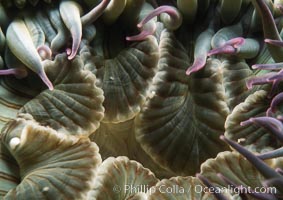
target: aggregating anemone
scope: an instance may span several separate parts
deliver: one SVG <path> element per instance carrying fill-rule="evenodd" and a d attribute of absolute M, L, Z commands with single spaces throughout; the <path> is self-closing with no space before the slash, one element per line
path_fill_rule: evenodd
<path fill-rule="evenodd" d="M 177 199 L 283 199 L 283 173 L 282 146 L 283 136 L 282 94 L 283 46 L 282 37 L 283 1 L 279 0 L 80 0 L 41 1 L 32 0 L 1 0 L 0 5 L 0 124 L 1 131 L 0 155 L 0 199 Z"/>

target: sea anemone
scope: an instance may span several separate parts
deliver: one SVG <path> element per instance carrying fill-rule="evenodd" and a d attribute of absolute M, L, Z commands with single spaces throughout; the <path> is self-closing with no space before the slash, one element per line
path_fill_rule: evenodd
<path fill-rule="evenodd" d="M 4 199 L 122 199 L 266 199 L 283 199 L 283 149 L 283 116 L 282 111 L 283 94 L 281 81 L 283 77 L 283 44 L 281 40 L 282 30 L 283 1 L 253 0 L 79 0 L 39 1 L 35 0 L 1 0 L 0 5 L 0 124 L 1 131 L 0 152 L 0 196 Z"/>

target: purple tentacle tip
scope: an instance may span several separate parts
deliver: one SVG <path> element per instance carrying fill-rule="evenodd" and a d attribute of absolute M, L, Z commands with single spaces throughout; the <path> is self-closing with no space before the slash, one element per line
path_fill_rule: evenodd
<path fill-rule="evenodd" d="M 39 76 L 49 89 L 50 90 L 52 91 L 54 88 L 52 83 L 49 79 L 44 71 L 44 70 L 38 73 Z"/>
<path fill-rule="evenodd" d="M 108 5 L 110 1 L 111 0 L 102 0 L 99 4 L 86 14 L 85 15 L 81 17 L 81 21 L 82 25 L 84 25 L 85 26 L 90 24 L 97 20 L 104 12 Z"/>
<path fill-rule="evenodd" d="M 241 37 L 236 37 L 238 38 L 234 38 L 230 40 L 229 40 L 223 44 L 223 45 L 208 52 L 208 56 L 216 55 L 221 54 L 225 54 L 232 55 L 237 53 L 239 47 L 243 45 L 245 43 L 245 39 Z"/>
<path fill-rule="evenodd" d="M 234 47 L 234 48 L 238 48 L 244 44 L 245 43 L 245 39 L 241 37 L 236 37 L 238 38 L 234 38 L 230 40 L 229 40 L 224 44 L 226 45 L 230 45 Z"/>
<path fill-rule="evenodd" d="M 255 118 L 250 118 L 249 120 L 241 122 L 242 127 L 243 126 L 253 123 L 266 129 L 276 136 L 280 141 L 283 141 L 283 125 L 281 121 L 275 118 L 271 117 L 257 117 Z"/>
<path fill-rule="evenodd" d="M 38 47 L 37 46 L 37 51 L 42 60 L 51 59 L 52 55 L 52 52 L 50 48 L 46 45 L 42 45 Z"/>
<path fill-rule="evenodd" d="M 283 63 L 273 63 L 269 64 L 255 64 L 250 67 L 253 69 L 260 69 L 269 70 L 273 70 L 282 69 L 283 67 Z"/>
<path fill-rule="evenodd" d="M 274 76 L 276 74 L 272 72 L 267 74 L 266 74 L 262 76 L 256 77 L 251 78 L 246 81 L 246 85 L 248 89 L 250 89 L 255 85 L 260 85 L 272 82 L 268 79 Z"/>
<path fill-rule="evenodd" d="M 222 135 L 220 137 L 221 141 L 222 140 L 238 151 L 241 154 L 249 160 L 251 164 L 255 166 L 259 172 L 263 174 L 266 178 L 272 178 L 280 176 L 280 174 L 270 167 L 263 161 L 251 152 L 246 149 L 239 144 L 229 139 Z"/>
<path fill-rule="evenodd" d="M 217 199 L 222 200 L 228 200 L 224 195 L 219 192 L 220 189 L 212 185 L 212 183 L 205 177 L 199 174 L 196 174 L 196 177 L 200 179 L 206 186 L 212 189 L 213 187 L 213 191 L 217 191 L 218 192 L 213 192 L 213 194 Z"/>
<path fill-rule="evenodd" d="M 167 13 L 173 19 L 178 20 L 180 16 L 179 15 L 179 14 L 175 8 L 171 6 L 161 6 L 155 9 L 146 16 L 141 22 L 137 24 L 138 29 L 142 30 L 143 31 L 139 34 L 134 36 L 130 36 L 126 37 L 126 40 L 129 41 L 138 41 L 145 40 L 147 36 L 151 35 L 155 32 L 156 28 L 156 26 L 154 22 L 153 22 L 150 24 L 147 23 L 155 17 L 163 13 Z M 172 23 L 173 25 L 173 26 L 177 24 Z M 169 28 L 168 26 L 167 28 Z M 172 26 L 171 28 L 173 28 Z"/>
<path fill-rule="evenodd" d="M 245 121 L 240 122 L 240 126 L 246 126 L 253 123 L 252 118 L 249 119 Z"/>
<path fill-rule="evenodd" d="M 207 55 L 205 53 L 203 56 L 195 59 L 193 65 L 189 67 L 186 71 L 186 75 L 190 75 L 192 73 L 196 72 L 200 70 L 205 66 L 206 62 Z"/>
<path fill-rule="evenodd" d="M 71 60 L 76 56 L 79 46 L 79 45 L 81 41 L 82 40 L 74 40 L 73 43 L 72 48 L 70 53 L 67 52 L 68 56 L 69 54 L 68 59 Z"/>
<path fill-rule="evenodd" d="M 282 92 L 278 94 L 272 99 L 270 106 L 270 111 L 274 113 L 275 111 L 276 113 L 276 108 L 281 102 L 282 104 L 283 98 L 283 92 Z"/>
<path fill-rule="evenodd" d="M 234 47 L 229 45 L 225 45 L 218 48 L 214 49 L 213 49 L 208 52 L 208 56 L 216 55 L 221 54 L 229 54 L 231 55 L 236 53 L 237 51 L 238 50 Z"/>
<path fill-rule="evenodd" d="M 280 168 L 276 168 L 276 170 L 275 168 L 276 172 L 280 173 L 283 177 L 283 170 Z"/>
<path fill-rule="evenodd" d="M 146 39 L 147 37 L 148 36 L 153 35 L 156 29 L 156 27 L 155 23 L 152 23 L 152 24 L 142 27 L 141 32 L 139 34 L 132 36 L 127 36 L 126 39 L 128 41 L 142 41 Z"/>
<path fill-rule="evenodd" d="M 69 48 L 67 48 L 66 51 L 66 53 L 68 56 L 71 55 L 72 50 Z"/>
<path fill-rule="evenodd" d="M 20 78 L 25 78 L 28 74 L 26 69 L 22 68 L 10 68 L 12 69 L 8 69 L 0 70 L 0 75 L 13 75 L 17 78 L 22 79 Z"/>
<path fill-rule="evenodd" d="M 282 157 L 283 155 L 283 149 L 282 147 L 278 149 L 277 149 L 267 152 L 263 153 L 259 155 L 257 155 L 257 157 L 263 160 L 275 158 Z"/>
<path fill-rule="evenodd" d="M 265 39 L 264 42 L 266 42 L 266 43 L 281 47 L 283 47 L 283 42 L 279 40 Z"/>
<path fill-rule="evenodd" d="M 180 18 L 179 14 L 175 8 L 171 6 L 160 6 L 158 7 L 148 14 L 137 26 L 138 28 L 142 28 L 145 24 L 155 17 L 163 13 L 167 13 L 172 19 L 178 20 L 179 16 Z"/>

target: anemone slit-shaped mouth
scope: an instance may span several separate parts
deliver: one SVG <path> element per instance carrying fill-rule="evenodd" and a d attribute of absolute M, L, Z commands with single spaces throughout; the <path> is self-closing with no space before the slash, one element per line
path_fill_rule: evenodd
<path fill-rule="evenodd" d="M 97 35 L 93 44 L 93 51 L 82 51 L 81 55 L 88 69 L 94 73 L 98 79 L 97 85 L 103 89 L 105 98 L 103 105 L 105 108 L 105 116 L 102 122 L 109 123 L 120 123 L 134 118 L 138 113 L 146 98 L 148 88 L 157 68 L 158 52 L 157 40 L 152 35 L 143 41 L 129 44 L 124 42 L 125 40 L 116 42 L 116 40 L 124 37 L 124 33 L 121 29 L 119 32 L 109 32 L 103 35 Z M 97 43 L 103 46 L 103 50 L 95 48 Z M 115 103 L 113 100 L 115 95 Z M 112 25 L 110 28 L 114 28 Z M 108 31 L 109 27 L 106 28 Z"/>

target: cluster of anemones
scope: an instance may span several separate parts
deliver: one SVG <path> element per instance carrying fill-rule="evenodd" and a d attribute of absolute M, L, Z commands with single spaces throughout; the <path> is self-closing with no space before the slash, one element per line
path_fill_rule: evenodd
<path fill-rule="evenodd" d="M 251 1 L 256 10 L 251 9 L 248 1 L 204 1 L 169 1 L 169 5 L 154 1 L 155 9 L 148 3 L 142 0 L 117 1 L 113 0 L 87 1 L 83 3 L 93 8 L 89 11 L 83 11 L 83 7 L 76 1 L 60 1 L 45 7 L 40 5 L 39 1 L 29 1 L 34 6 L 39 6 L 40 10 L 31 15 L 28 3 L 19 0 L 14 3 L 19 8 L 23 8 L 28 10 L 12 17 L 12 21 L 6 22 L 5 35 L 0 28 L 0 66 L 8 68 L 0 70 L 1 75 L 14 75 L 18 78 L 26 78 L 29 73 L 35 72 L 50 90 L 42 93 L 40 97 L 22 108 L 19 113 L 30 113 L 33 117 L 24 115 L 25 121 L 18 115 L 19 119 L 5 126 L 3 143 L 10 153 L 4 151 L 3 155 L 8 158 L 12 154 L 25 168 L 25 161 L 20 158 L 21 154 L 17 148 L 22 149 L 27 148 L 26 137 L 31 141 L 40 142 L 40 137 L 36 140 L 34 136 L 37 131 L 49 140 L 66 146 L 66 151 L 72 152 L 72 143 L 78 146 L 84 144 L 91 157 L 91 161 L 84 157 L 83 161 L 87 163 L 90 176 L 94 175 L 89 163 L 97 158 L 95 168 L 100 164 L 100 157 L 97 152 L 98 148 L 88 140 L 88 136 L 98 128 L 101 121 L 105 127 L 131 121 L 138 124 L 136 139 L 141 145 L 146 153 L 164 170 L 174 174 L 175 166 L 177 172 L 190 173 L 195 170 L 182 171 L 185 165 L 176 155 L 176 165 L 170 163 L 172 145 L 162 156 L 163 144 L 159 138 L 150 138 L 156 127 L 144 127 L 155 113 L 150 112 L 151 105 L 156 110 L 161 109 L 149 100 L 165 98 L 170 92 L 179 94 L 179 89 L 158 88 L 161 84 L 169 85 L 171 80 L 182 82 L 184 90 L 193 90 L 199 79 L 208 79 L 212 82 L 216 76 L 213 71 L 222 71 L 222 66 L 214 67 L 223 60 L 233 60 L 253 63 L 251 60 L 257 57 L 266 44 L 273 61 L 282 62 L 282 41 L 278 31 L 279 26 L 274 20 L 270 9 L 264 0 L 255 0 Z M 104 61 L 96 51 L 95 46 L 96 28 L 101 28 L 102 24 L 92 25 L 101 15 L 105 24 L 112 26 L 127 7 L 128 14 L 132 12 L 131 7 L 140 11 L 135 16 L 134 22 L 139 21 L 136 27 L 126 32 L 127 36 L 123 36 L 126 44 L 137 49 L 133 54 L 124 53 L 125 57 L 129 56 L 129 60 L 134 60 L 136 65 L 148 65 L 145 70 L 135 70 L 146 77 L 134 86 L 128 95 L 137 96 L 138 92 L 143 93 L 137 99 L 129 100 L 129 108 L 121 111 L 107 104 L 116 100 L 110 99 L 114 87 L 106 91 L 107 84 L 111 85 L 117 78 L 103 71 Z M 282 63 L 272 64 L 254 64 L 250 68 L 260 70 L 271 70 L 273 71 L 247 80 L 247 88 L 268 83 L 273 83 L 268 97 L 272 99 L 270 106 L 266 112 L 266 116 L 254 117 L 240 123 L 242 127 L 255 124 L 274 134 L 279 141 L 283 142 L 283 115 L 276 115 L 278 107 L 283 100 L 283 93 L 275 94 L 283 77 Z M 282 147 L 263 154 L 256 155 L 225 136 L 220 136 L 221 140 L 213 138 L 223 151 L 227 149 L 223 141 L 244 156 L 264 177 L 263 185 L 274 186 L 278 189 L 278 194 L 263 194 L 252 192 L 248 194 L 261 199 L 277 199 L 283 191 L 282 168 L 274 169 L 262 161 L 283 156 Z M 184 49 L 174 34 L 182 27 L 188 25 L 193 26 L 201 6 L 204 6 L 202 12 L 207 13 L 204 27 L 199 28 L 194 44 L 190 45 L 193 53 L 192 65 L 184 69 L 180 68 L 183 73 L 180 77 L 172 72 L 172 76 L 166 72 L 170 67 L 166 56 L 174 57 L 175 61 L 179 64 L 179 56 L 187 58 L 179 51 Z M 118 172 L 113 172 L 114 176 L 122 171 L 126 171 L 128 164 L 132 166 L 129 171 L 142 171 L 149 180 L 151 187 L 157 187 L 160 182 L 153 175 L 138 164 L 123 158 L 111 159 L 101 165 L 98 178 L 93 187 L 100 192 L 90 195 L 99 196 L 105 182 L 110 181 L 102 167 L 115 168 Z M 260 16 L 265 40 L 265 44 L 252 34 L 247 34 L 245 28 L 250 27 L 246 23 L 254 10 L 255 18 Z M 212 181 L 202 171 L 195 179 L 210 187 L 214 187 Z M 219 172 L 217 176 L 221 181 L 238 188 L 243 186 L 234 182 Z M 207 130 L 218 133 L 223 130 L 209 121 Z M 231 104 L 221 110 L 220 118 L 227 115 L 229 109 L 233 110 L 235 106 Z M 59 131 L 73 135 L 78 131 L 82 140 L 75 137 L 64 138 Z M 48 120 L 50 110 L 55 110 L 59 107 L 60 112 L 54 114 L 56 120 Z M 170 45 L 171 40 L 176 42 L 178 51 L 181 55 L 174 55 L 174 51 Z M 56 108 L 49 104 L 42 109 L 36 107 L 49 101 L 53 100 Z M 59 151 L 58 162 L 64 159 L 64 146 Z M 106 100 L 105 113 L 102 104 L 104 99 L 100 87 L 105 91 Z M 2 1 L 6 9 L 14 9 L 8 1 Z M 96 76 L 103 80 L 104 74 L 107 79 L 105 85 L 96 80 Z M 227 199 L 223 194 L 213 193 L 219 199 Z M 127 63 L 127 59 L 119 57 L 116 62 Z M 54 81 L 62 94 L 54 92 L 54 85 Z M 277 2 L 276 12 L 281 12 L 282 6 Z M 220 74 L 216 79 L 220 82 L 226 82 Z M 71 108 L 61 111 L 61 105 L 67 105 Z M 167 118 L 152 124 L 167 123 Z M 49 186 L 42 189 L 42 193 L 46 193 L 50 190 Z M 245 96 L 236 103 L 241 103 L 251 92 Z M 155 141 L 161 142 L 155 147 L 151 144 Z M 65 121 L 63 114 L 67 114 L 69 118 Z M 181 92 L 185 99 L 188 92 Z M 27 177 L 29 177 L 29 165 L 27 165 Z M 141 193 L 141 198 L 147 198 L 142 195 L 153 195 Z M 80 90 L 76 84 L 86 88 Z M 62 68 L 61 72 L 57 69 L 59 64 Z M 135 75 L 133 71 L 122 69 Z M 73 72 L 79 76 L 75 80 Z M 90 99 L 98 103 L 96 107 Z M 41 127 L 49 125 L 52 129 Z M 46 147 L 45 151 L 50 153 L 50 149 Z M 29 152 L 32 153 L 33 149 L 29 147 Z M 167 42 L 159 42 L 164 38 Z M 52 99 L 52 91 L 56 100 Z M 111 109 L 115 110 L 115 114 L 111 113 Z M 171 105 L 170 101 L 163 104 Z M 0 19 L 5 19 L 5 13 Z M 177 105 L 188 103 L 184 101 Z M 64 87 L 70 83 L 71 87 Z M 239 194 L 245 198 L 246 194 Z M 86 106 L 80 110 L 81 105 Z M 155 87 L 150 87 L 151 82 Z M 146 45 L 152 46 L 146 49 Z M 139 57 L 135 61 L 134 56 Z M 210 106 L 207 110 L 213 110 Z M 23 131 L 17 131 L 23 127 Z M 78 168 L 84 168 L 83 164 Z M 203 168 L 209 164 L 205 163 Z M 90 91 L 83 91 L 90 88 Z M 70 120 L 73 124 L 69 125 Z"/>

